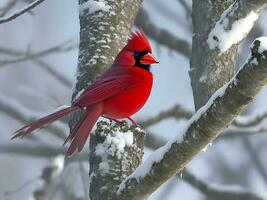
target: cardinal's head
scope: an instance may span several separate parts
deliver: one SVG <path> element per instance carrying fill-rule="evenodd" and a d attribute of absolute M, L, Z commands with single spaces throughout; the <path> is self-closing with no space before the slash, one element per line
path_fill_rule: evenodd
<path fill-rule="evenodd" d="M 152 49 L 150 44 L 145 34 L 142 30 L 139 30 L 131 33 L 131 36 L 127 44 L 118 55 L 116 59 L 114 64 L 118 64 L 128 66 L 139 67 L 146 70 L 150 70 L 151 63 L 152 64 L 159 63 L 156 59 L 152 54 Z"/>

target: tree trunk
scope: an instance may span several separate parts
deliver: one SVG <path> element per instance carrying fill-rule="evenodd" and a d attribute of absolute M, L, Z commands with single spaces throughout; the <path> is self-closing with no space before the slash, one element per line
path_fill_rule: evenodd
<path fill-rule="evenodd" d="M 261 0 L 257 1 L 253 0 L 227 0 L 229 1 L 221 0 L 205 1 L 193 0 L 193 5 L 192 16 L 194 35 L 193 34 L 192 53 L 190 75 L 193 92 L 195 107 L 196 110 L 203 106 L 214 92 L 228 82 L 234 74 L 238 47 L 240 43 L 247 35 L 255 23 L 260 12 L 265 8 L 267 3 L 266 0 Z M 218 24 L 223 27 L 222 31 L 227 34 L 231 32 L 225 40 L 226 43 L 230 41 L 233 36 L 238 36 L 238 39 L 233 43 L 229 43 L 228 48 L 224 49 L 218 45 L 224 40 L 216 33 L 212 34 L 212 29 Z M 243 28 L 240 24 L 236 25 L 235 23 L 240 20 L 247 19 Z M 208 40 L 210 40 L 216 46 L 211 46 Z M 238 33 L 233 32 L 238 29 Z"/>
<path fill-rule="evenodd" d="M 215 25 L 216 22 L 220 19 L 221 15 L 235 0 L 225 1 L 226 0 L 206 1 L 193 0 L 192 18 L 193 26 L 193 32 L 194 32 L 192 44 L 192 54 L 190 70 L 190 75 L 194 98 L 195 108 L 197 110 L 207 102 L 210 97 L 217 89 L 221 87 L 233 77 L 235 70 L 234 68 L 236 60 L 237 45 L 232 46 L 228 51 L 222 54 L 219 54 L 219 49 L 215 49 L 211 50 L 207 42 L 208 37 L 211 30 Z"/>
<path fill-rule="evenodd" d="M 88 0 L 79 0 L 80 26 L 80 39 L 78 65 L 76 80 L 73 91 L 72 100 L 75 100 L 84 89 L 99 77 L 100 74 L 104 71 L 112 64 L 115 57 L 126 43 L 130 31 L 133 25 L 136 15 L 143 0 L 123 1 L 118 1 L 108 0 L 104 1 Z M 99 122 L 95 134 L 91 134 L 90 139 L 90 200 L 109 199 L 114 199 L 113 194 L 116 189 L 117 185 L 139 165 L 142 159 L 144 140 L 144 133 L 140 129 L 136 129 L 125 124 L 120 126 L 116 125 L 110 126 L 110 123 L 104 122 Z M 80 112 L 72 117 L 70 124 L 71 128 L 80 117 Z M 114 131 L 118 131 L 122 134 L 120 139 L 116 136 Z M 122 146 L 117 145 L 118 141 Z"/>

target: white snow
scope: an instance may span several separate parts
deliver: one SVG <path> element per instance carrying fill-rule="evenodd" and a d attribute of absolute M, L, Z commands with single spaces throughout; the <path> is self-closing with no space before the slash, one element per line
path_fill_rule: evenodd
<path fill-rule="evenodd" d="M 240 42 L 249 32 L 252 29 L 253 25 L 258 18 L 258 14 L 253 11 L 250 12 L 247 16 L 243 18 L 233 22 L 231 26 L 229 23 L 229 17 L 232 17 L 235 13 L 235 12 L 238 8 L 238 4 L 234 4 L 222 13 L 220 20 L 219 20 L 216 24 L 214 28 L 210 33 L 208 37 L 207 43 L 208 43 L 210 49 L 215 49 L 217 46 L 221 52 L 222 53 L 226 51 L 234 44 L 236 44 Z M 226 30 L 230 25 L 231 29 L 230 30 Z"/>
<path fill-rule="evenodd" d="M 103 0 L 96 1 L 94 0 L 90 0 L 86 2 L 81 5 L 80 6 L 79 11 L 80 15 L 83 15 L 84 13 L 84 11 L 88 10 L 89 14 L 91 14 L 98 11 L 109 12 L 110 8 L 110 6 L 105 4 L 107 3 Z"/>
<path fill-rule="evenodd" d="M 136 170 L 121 183 L 117 192 L 119 193 L 125 188 L 125 184 L 127 181 L 128 180 L 133 178 L 139 181 L 139 179 L 145 177 L 150 171 L 154 163 L 156 163 L 160 162 L 163 158 L 166 152 L 168 152 L 171 147 L 172 143 L 174 143 L 174 141 L 169 141 L 167 144 L 159 148 L 148 157 L 143 164 L 136 168 Z"/>
<path fill-rule="evenodd" d="M 56 179 L 59 175 L 60 176 L 63 171 L 64 167 L 64 165 L 65 157 L 63 155 L 59 155 L 57 156 L 53 159 L 53 160 L 51 165 L 54 169 L 52 173 L 52 179 Z"/>
<path fill-rule="evenodd" d="M 256 41 L 260 41 L 260 45 L 258 51 L 258 53 L 264 53 L 262 52 L 267 51 L 267 37 L 266 37 L 263 36 L 258 38 L 254 41 L 258 40 Z"/>
<path fill-rule="evenodd" d="M 80 96 L 85 90 L 86 89 L 83 89 L 78 92 L 73 100 L 73 101 L 77 100 Z"/>
<path fill-rule="evenodd" d="M 133 143 L 133 132 L 129 131 L 124 133 L 125 132 L 121 132 L 117 131 L 114 135 L 109 135 L 107 136 L 105 141 L 103 144 L 108 150 L 110 155 L 114 156 L 115 154 L 119 160 L 120 158 L 121 160 L 122 155 L 124 151 L 124 147 L 127 146 L 131 146 Z"/>
<path fill-rule="evenodd" d="M 52 112 L 55 112 L 71 107 L 68 105 L 62 105 L 58 107 Z"/>
<path fill-rule="evenodd" d="M 99 165 L 99 170 L 103 173 L 107 173 L 109 170 L 108 155 L 115 156 L 120 160 L 125 153 L 124 149 L 126 146 L 130 146 L 133 145 L 133 132 L 129 131 L 125 132 L 121 132 L 117 129 L 112 135 L 110 134 L 106 137 L 105 141 L 101 144 L 98 144 L 95 151 L 96 155 L 101 157 L 101 161 Z"/>

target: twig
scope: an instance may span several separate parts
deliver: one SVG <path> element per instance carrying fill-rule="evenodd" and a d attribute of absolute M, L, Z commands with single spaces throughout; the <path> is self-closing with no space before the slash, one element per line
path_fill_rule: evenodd
<path fill-rule="evenodd" d="M 199 179 L 188 171 L 184 169 L 183 174 L 183 180 L 184 180 L 201 192 L 212 199 L 221 200 L 245 200 L 243 199 L 250 200 L 263 200 L 267 199 L 256 194 L 241 188 L 237 190 L 230 187 L 228 188 L 230 189 L 225 188 L 225 186 L 215 186 L 211 184 L 208 184 L 203 181 Z"/>
<path fill-rule="evenodd" d="M 267 174 L 265 170 L 265 168 L 260 159 L 259 160 L 259 156 L 255 151 L 255 149 L 254 149 L 252 144 L 249 139 L 250 138 L 243 137 L 241 138 L 246 150 L 247 150 L 248 153 L 252 161 L 252 162 L 263 179 L 266 185 L 267 185 Z"/>
<path fill-rule="evenodd" d="M 36 145 L 16 144 L 12 144 L 0 145 L 0 153 L 29 156 L 32 158 L 43 158 L 45 159 L 52 158 L 60 154 L 64 155 L 65 154 L 67 149 L 64 147 L 56 147 L 49 145 L 43 144 L 39 144 L 39 143 Z M 76 161 L 79 159 L 83 160 L 81 161 L 86 161 L 88 158 L 88 152 L 83 152 L 85 153 L 80 153 L 79 156 L 74 156 L 69 159 L 68 158 L 68 162 Z"/>
<path fill-rule="evenodd" d="M 8 22 L 15 19 L 20 16 L 34 8 L 38 5 L 40 4 L 45 0 L 37 0 L 35 1 L 23 8 L 16 11 L 9 16 L 0 18 L 0 24 Z"/>
<path fill-rule="evenodd" d="M 62 44 L 60 44 L 47 49 L 41 51 L 36 53 L 33 53 L 29 51 L 23 52 L 25 53 L 15 50 L 3 48 L 0 48 L 0 53 L 3 53 L 16 56 L 20 56 L 20 57 L 15 59 L 5 60 L 0 61 L 0 67 L 4 67 L 6 65 L 17 63 L 33 59 L 37 59 L 38 58 L 52 53 L 67 52 L 77 48 L 77 46 L 72 44 L 70 45 L 65 42 Z"/>
<path fill-rule="evenodd" d="M 181 106 L 181 105 L 178 104 L 165 111 L 160 112 L 159 114 L 146 120 L 140 121 L 139 124 L 141 127 L 146 128 L 161 121 L 161 120 L 172 117 L 179 119 L 183 118 L 188 119 L 192 116 L 192 112 L 188 111 Z"/>
<path fill-rule="evenodd" d="M 187 18 L 189 18 L 190 17 L 192 13 L 192 9 L 191 8 L 188 4 L 186 0 L 178 0 L 178 1 L 184 8 L 185 9 Z"/>
<path fill-rule="evenodd" d="M 21 122 L 22 123 L 28 123 L 32 121 L 37 119 L 39 117 L 28 114 L 30 113 L 30 112 L 17 102 L 11 99 L 7 99 L 2 94 L 0 97 L 0 110 L 9 116 Z M 63 139 L 65 138 L 65 131 L 62 127 L 55 124 L 47 126 L 47 131 L 48 129 L 50 133 L 58 138 Z"/>
<path fill-rule="evenodd" d="M 178 38 L 167 31 L 156 26 L 151 19 L 147 12 L 142 8 L 140 8 L 135 22 L 138 26 L 142 27 L 145 33 L 151 38 L 157 41 L 158 43 L 166 46 L 172 50 L 174 50 L 183 55 L 189 58 L 191 54 L 191 45 L 185 40 Z"/>
<path fill-rule="evenodd" d="M 0 18 L 4 17 L 7 12 L 10 12 L 8 11 L 14 7 L 12 6 L 16 6 L 15 5 L 17 1 L 18 0 L 9 0 L 4 7 L 3 6 L 0 10 L 1 11 Z"/>

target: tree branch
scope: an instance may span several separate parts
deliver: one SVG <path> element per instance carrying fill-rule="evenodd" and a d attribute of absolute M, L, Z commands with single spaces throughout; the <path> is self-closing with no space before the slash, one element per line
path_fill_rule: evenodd
<path fill-rule="evenodd" d="M 28 50 L 24 52 L 18 51 L 18 50 L 3 48 L 2 46 L 0 49 L 0 53 L 16 56 L 18 56 L 18 58 L 6 60 L 1 60 L 0 63 L 0 68 L 11 64 L 22 62 L 29 60 L 33 60 L 41 57 L 47 55 L 54 53 L 67 52 L 77 48 L 77 46 L 72 44 L 67 44 L 69 43 L 65 42 L 62 44 L 56 45 L 54 46 L 38 52 L 34 53 Z"/>
<path fill-rule="evenodd" d="M 163 183 L 171 177 L 180 172 L 191 159 L 210 143 L 237 117 L 255 97 L 263 86 L 267 83 L 267 42 L 264 42 L 267 38 L 260 38 L 255 40 L 251 49 L 251 55 L 247 62 L 229 82 L 213 94 L 207 104 L 197 111 L 195 115 L 189 120 L 187 128 L 183 131 L 177 139 L 169 142 L 164 146 L 155 152 L 140 166 L 135 170 L 133 174 L 126 178 L 121 184 L 117 193 L 120 200 L 121 199 L 142 199 L 148 196 L 154 191 Z M 157 175 L 161 173 L 161 177 Z"/>
<path fill-rule="evenodd" d="M 158 42 L 158 43 L 166 46 L 170 49 L 174 50 L 183 55 L 189 58 L 191 54 L 191 45 L 186 41 L 182 39 L 178 38 L 167 31 L 156 26 L 153 22 L 148 14 L 145 10 L 144 8 L 140 8 L 140 9 L 136 18 L 135 24 L 143 28 L 144 32 L 151 38 Z"/>
<path fill-rule="evenodd" d="M 266 7 L 266 0 L 261 0 L 257 1 L 253 0 L 247 0 L 211 1 L 205 1 L 193 0 L 193 20 L 194 32 L 192 48 L 193 50 L 192 54 L 190 75 L 192 87 L 193 88 L 194 100 L 196 110 L 200 108 L 210 97 L 215 91 L 231 79 L 235 72 L 236 57 L 239 44 L 248 34 L 257 20 L 260 11 Z M 209 10 L 209 12 L 203 12 L 203 10 Z"/>
<path fill-rule="evenodd" d="M 24 124 L 35 120 L 38 119 L 39 116 L 34 115 L 28 110 L 24 108 L 17 102 L 13 100 L 5 98 L 1 94 L 0 99 L 0 110 L 5 113 L 9 116 L 19 121 Z M 53 135 L 61 139 L 65 139 L 65 131 L 62 127 L 55 124 L 47 126 L 47 130 Z"/>
<path fill-rule="evenodd" d="M 159 122 L 162 120 L 172 117 L 179 119 L 183 118 L 188 119 L 192 116 L 192 112 L 189 111 L 183 108 L 181 105 L 178 104 L 165 111 L 160 112 L 160 113 L 153 117 L 146 119 L 148 120 L 139 121 L 139 125 L 144 128 L 146 128 Z"/>
<path fill-rule="evenodd" d="M 5 145 L 0 145 L 0 153 L 12 154 L 19 155 L 29 156 L 32 157 L 49 159 L 54 157 L 58 155 L 64 155 L 67 149 L 64 147 L 55 147 L 50 145 L 42 144 L 39 143 L 35 145 L 17 144 L 9 145 L 11 144 Z M 67 161 L 77 161 L 80 159 L 84 161 L 88 160 L 88 152 L 84 152 L 84 153 L 79 154 L 79 156 L 72 157 Z"/>
<path fill-rule="evenodd" d="M 247 151 L 252 161 L 252 162 L 261 176 L 266 185 L 267 185 L 267 172 L 266 174 L 265 168 L 260 159 L 258 154 L 256 153 L 254 148 L 253 147 L 252 143 L 250 142 L 249 138 L 243 137 L 241 138 L 245 147 L 246 150 L 247 148 Z"/>
<path fill-rule="evenodd" d="M 15 19 L 20 16 L 34 8 L 43 2 L 45 0 L 37 0 L 28 5 L 24 8 L 20 9 L 16 11 L 12 14 L 9 16 L 0 18 L 0 24 L 8 22 Z"/>
<path fill-rule="evenodd" d="M 159 122 L 168 118 L 183 119 L 190 119 L 191 116 L 192 118 L 193 112 L 190 111 L 185 109 L 180 105 L 178 104 L 169 109 L 161 112 L 156 115 L 149 118 L 145 120 L 139 120 L 139 122 L 138 122 L 141 127 L 146 128 L 155 124 L 159 123 Z M 267 111 L 263 113 L 257 114 L 249 116 L 239 116 L 233 121 L 231 125 L 237 128 L 245 128 L 254 127 L 262 123 L 267 117 Z M 257 131 L 262 133 L 262 130 Z"/>
<path fill-rule="evenodd" d="M 185 0 L 178 0 L 178 1 L 184 8 L 186 12 L 187 17 L 189 18 L 191 16 L 192 12 L 192 10 L 190 6 L 189 6 L 187 1 Z"/>
<path fill-rule="evenodd" d="M 208 197 L 212 199 L 221 200 L 245 200 L 243 199 L 250 200 L 266 200 L 266 198 L 264 198 L 256 194 L 241 188 L 236 189 L 231 187 L 227 188 L 224 187 L 226 186 L 217 186 L 208 184 L 201 180 L 196 177 L 187 170 L 183 170 L 183 180 L 184 180 L 197 189 L 202 193 L 203 193 Z"/>

